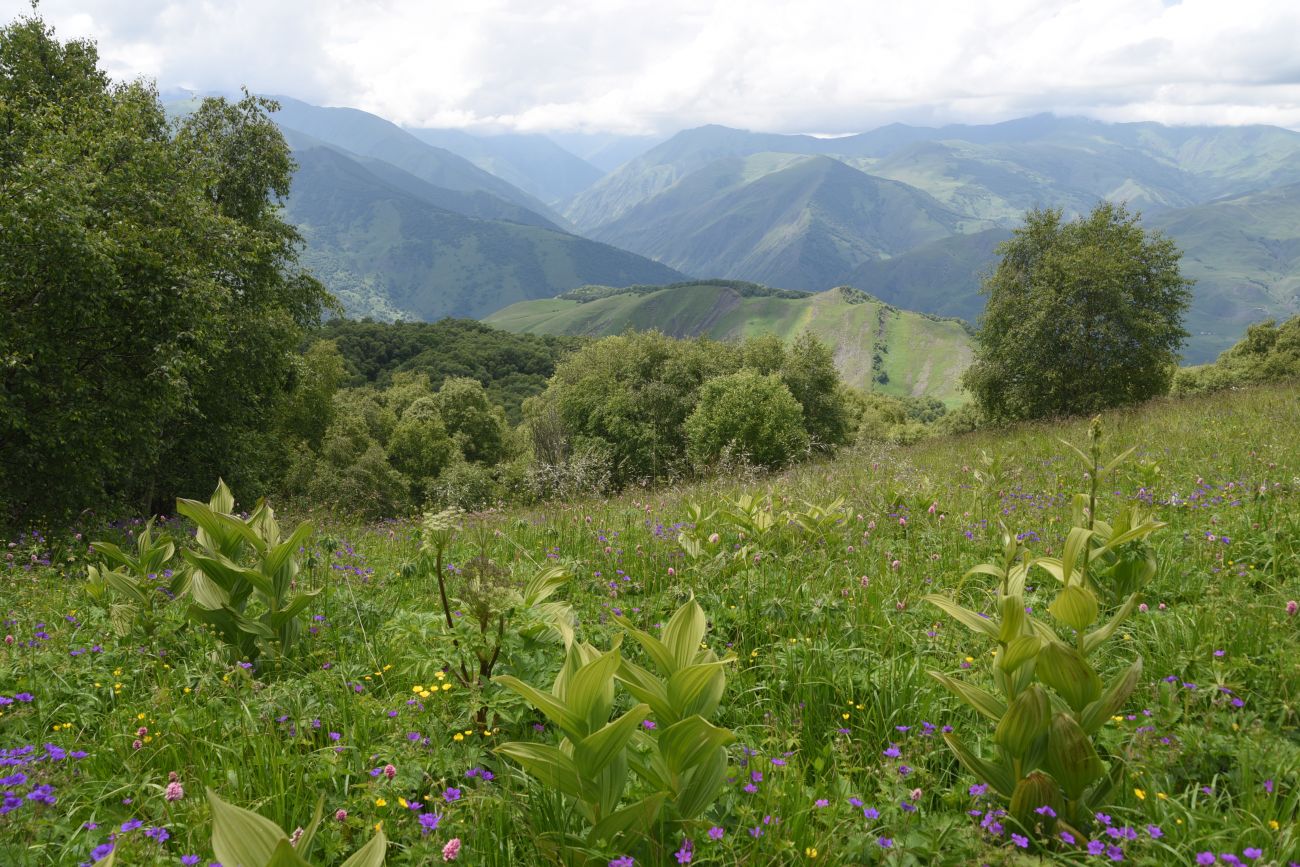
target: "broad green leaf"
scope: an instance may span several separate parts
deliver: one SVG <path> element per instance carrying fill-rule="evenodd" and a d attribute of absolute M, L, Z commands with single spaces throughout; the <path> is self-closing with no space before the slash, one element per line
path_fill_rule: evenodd
<path fill-rule="evenodd" d="M 530 606 L 535 606 L 543 602 L 557 590 L 570 580 L 570 574 L 562 567 L 554 566 L 539 571 L 528 583 L 523 594 L 525 605 Z"/>
<path fill-rule="evenodd" d="M 963 578 L 979 574 L 991 576 L 1001 582 L 1005 576 L 1003 569 L 994 564 L 985 563 L 973 567 L 963 574 Z"/>
<path fill-rule="evenodd" d="M 1035 683 L 1019 694 L 1010 704 L 995 729 L 994 742 L 1016 758 L 1021 758 L 1028 752 L 1034 741 L 1046 733 L 1051 717 L 1051 708 L 1047 693 Z"/>
<path fill-rule="evenodd" d="M 1042 639 L 1034 635 L 1020 635 L 1009 642 L 1006 647 L 999 652 L 997 662 L 1000 667 L 1009 674 L 1014 672 L 1022 665 L 1037 655 L 1042 645 Z"/>
<path fill-rule="evenodd" d="M 728 663 L 721 661 L 689 665 L 681 668 L 668 679 L 667 697 L 678 720 L 696 714 L 708 717 L 716 710 L 724 692 L 726 679 L 723 667 Z"/>
<path fill-rule="evenodd" d="M 607 816 L 595 825 L 588 834 L 587 839 L 589 843 L 597 843 L 603 841 L 610 841 L 626 831 L 635 834 L 644 833 L 653 825 L 669 793 L 657 792 L 643 799 Z"/>
<path fill-rule="evenodd" d="M 229 804 L 208 788 L 207 795 L 212 815 L 212 847 L 217 860 L 225 865 L 247 865 L 251 867 L 264 867 L 272 857 L 277 847 L 282 841 L 287 842 L 287 836 L 278 825 L 254 812 Z"/>
<path fill-rule="evenodd" d="M 241 566 L 226 559 L 213 557 L 195 551 L 185 551 L 183 555 L 195 569 L 206 575 L 232 594 L 240 581 L 250 584 L 267 598 L 274 597 L 274 588 L 269 579 L 259 571 Z"/>
<path fill-rule="evenodd" d="M 1039 653 L 1036 663 L 1035 673 L 1039 680 L 1055 691 L 1074 711 L 1079 712 L 1091 702 L 1096 700 L 1101 694 L 1101 682 L 1097 674 L 1076 649 L 1057 642 L 1048 642 Z"/>
<path fill-rule="evenodd" d="M 665 685 L 661 680 L 645 669 L 623 658 L 616 677 L 635 698 L 649 705 L 660 725 L 670 725 L 678 721 L 679 717 L 670 703 Z"/>
<path fill-rule="evenodd" d="M 1001 617 L 998 637 L 1000 642 L 1007 643 L 1022 633 L 1026 617 L 1025 607 L 1023 598 L 1018 595 L 1010 595 L 1003 598 L 1000 603 Z"/>
<path fill-rule="evenodd" d="M 281 840 L 277 845 L 270 860 L 263 867 L 312 867 L 309 863 L 301 857 L 287 839 Z"/>
<path fill-rule="evenodd" d="M 597 776 L 622 752 L 650 709 L 647 704 L 638 704 L 624 714 L 583 739 L 574 743 L 573 759 L 582 776 L 589 779 Z"/>
<path fill-rule="evenodd" d="M 1010 812 L 1024 828 L 1032 827 L 1036 824 L 1045 824 L 1050 830 L 1051 824 L 1048 818 L 1035 812 L 1042 806 L 1052 807 L 1053 815 L 1058 815 L 1063 811 L 1060 794 L 1060 788 L 1055 780 L 1039 771 L 1035 771 L 1018 781 L 1010 801 Z"/>
<path fill-rule="evenodd" d="M 1087 549 L 1088 541 L 1093 535 L 1093 531 L 1083 527 L 1072 527 L 1067 536 L 1062 555 L 1061 562 L 1062 573 L 1066 584 L 1070 584 L 1073 575 L 1077 568 L 1076 562 L 1081 552 Z"/>
<path fill-rule="evenodd" d="M 1006 713 L 1006 704 L 1000 699 L 983 689 L 955 679 L 941 672 L 930 670 L 928 674 L 973 708 L 985 716 L 996 722 Z"/>
<path fill-rule="evenodd" d="M 275 589 L 274 596 L 279 597 L 288 591 L 288 586 L 295 570 L 292 559 L 300 547 L 304 546 L 312 534 L 313 529 L 310 522 L 305 521 L 298 526 L 290 537 L 270 550 L 263 562 L 263 573 L 273 582 Z"/>
<path fill-rule="evenodd" d="M 1083 639 L 1082 648 L 1085 655 L 1090 654 L 1112 636 L 1118 628 L 1131 614 L 1138 604 L 1139 595 L 1135 593 L 1128 597 L 1123 605 L 1110 620 L 1097 629 L 1086 634 Z"/>
<path fill-rule="evenodd" d="M 939 608 L 956 620 L 974 631 L 982 633 L 996 639 L 999 633 L 999 627 L 993 620 L 961 606 L 945 597 L 935 594 L 928 594 L 921 599 Z"/>
<path fill-rule="evenodd" d="M 147 604 L 147 599 L 145 595 L 136 585 L 134 581 L 119 572 L 111 570 L 105 570 L 99 573 L 107 585 L 117 592 L 129 597 L 141 606 Z"/>
<path fill-rule="evenodd" d="M 1086 788 L 1101 777 L 1105 770 L 1091 741 L 1071 715 L 1058 712 L 1052 719 L 1044 764 L 1046 769 L 1061 786 L 1070 800 L 1077 800 Z"/>
<path fill-rule="evenodd" d="M 578 719 L 583 721 L 583 736 L 600 728 L 608 721 L 614 698 L 614 674 L 618 670 L 620 661 L 620 650 L 617 641 L 613 648 L 580 668 L 572 677 L 568 684 L 565 699 L 570 710 Z"/>
<path fill-rule="evenodd" d="M 369 841 L 341 864 L 340 867 L 382 867 L 385 861 L 388 840 L 381 826 Z"/>
<path fill-rule="evenodd" d="M 523 742 L 510 742 L 497 747 L 494 752 L 512 759 L 546 786 L 579 800 L 586 800 L 587 791 L 580 778 L 577 766 L 574 760 L 557 748 L 549 745 Z"/>
<path fill-rule="evenodd" d="M 716 799 L 725 779 L 727 764 L 727 756 L 725 748 L 719 747 L 709 754 L 681 779 L 675 803 L 676 810 L 683 818 L 690 819 L 695 818 L 705 811 Z"/>
<path fill-rule="evenodd" d="M 1137 450 L 1137 446 L 1133 446 L 1115 457 L 1103 467 L 1098 476 L 1106 475 L 1110 473 L 1120 464 L 1126 460 Z"/>
<path fill-rule="evenodd" d="M 585 721 L 563 702 L 551 694 L 538 689 L 509 674 L 493 677 L 493 681 L 517 693 L 540 711 L 571 738 L 577 740 L 585 735 Z"/>
<path fill-rule="evenodd" d="M 615 620 L 633 636 L 650 657 L 665 678 L 670 676 L 677 668 L 674 656 L 667 646 L 657 638 L 636 628 L 625 617 L 616 617 Z"/>
<path fill-rule="evenodd" d="M 1143 667 L 1143 659 L 1139 656 L 1126 672 L 1115 680 L 1097 700 L 1088 705 L 1080 716 L 1080 723 L 1085 732 L 1090 735 L 1095 734 L 1124 704 L 1135 689 L 1140 679 Z"/>
<path fill-rule="evenodd" d="M 209 610 L 216 610 L 230 604 L 230 596 L 225 589 L 209 578 L 203 572 L 193 571 L 190 580 L 191 596 L 198 605 Z"/>
<path fill-rule="evenodd" d="M 979 779 L 991 785 L 1008 800 L 1014 794 L 1015 779 L 1011 771 L 1000 764 L 983 759 L 969 750 L 956 734 L 946 732 L 943 736 L 945 741 L 961 763 Z"/>
<path fill-rule="evenodd" d="M 670 619 L 663 632 L 663 644 L 673 656 L 677 668 L 679 669 L 693 663 L 707 628 L 707 620 L 701 607 L 693 596 L 678 609 Z"/>
<path fill-rule="evenodd" d="M 1068 584 L 1059 593 L 1049 607 L 1050 613 L 1059 621 L 1081 633 L 1096 621 L 1099 608 L 1095 594 L 1089 589 L 1078 584 Z"/>
<path fill-rule="evenodd" d="M 682 720 L 664 729 L 659 736 L 658 743 L 660 751 L 671 774 L 676 778 L 704 760 L 710 752 L 735 741 L 735 736 L 729 730 L 715 726 L 697 715 Z"/>

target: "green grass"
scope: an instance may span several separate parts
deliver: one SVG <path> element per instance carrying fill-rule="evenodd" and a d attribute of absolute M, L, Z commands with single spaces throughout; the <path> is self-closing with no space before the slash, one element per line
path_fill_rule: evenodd
<path fill-rule="evenodd" d="M 962 322 L 934 318 L 888 306 L 874 299 L 832 291 L 795 298 L 746 295 L 723 284 L 679 284 L 656 292 L 619 294 L 581 303 L 560 298 L 516 303 L 487 317 L 484 322 L 505 330 L 538 334 L 604 336 L 634 330 L 657 329 L 676 337 L 708 336 L 726 340 L 772 333 L 788 341 L 809 330 L 833 348 L 841 378 L 849 385 L 899 396 L 930 396 L 953 407 L 965 401 L 958 382 L 972 355 L 972 339 Z M 880 352 L 886 382 L 878 382 L 873 355 Z"/>
<path fill-rule="evenodd" d="M 977 609 L 989 598 L 985 578 L 962 573 L 994 556 L 1001 521 L 1038 555 L 1060 549 L 1072 497 L 1086 482 L 1059 437 L 1083 441 L 1083 421 L 1026 426 L 855 454 L 773 475 L 489 514 L 491 556 L 520 579 L 558 558 L 576 577 L 560 595 L 576 606 L 580 638 L 605 648 L 618 633 L 613 610 L 652 630 L 693 591 L 710 617 L 710 646 L 736 654 L 718 721 L 737 732 L 731 784 L 691 834 L 697 864 L 1109 864 L 1067 847 L 1031 855 L 980 829 L 969 777 L 925 726 L 951 726 L 987 750 L 990 730 L 924 674 L 933 667 L 987 685 L 989 649 L 919 599 L 927 592 L 954 593 Z M 49 743 L 87 756 L 12 767 L 33 779 L 0 787 L 24 795 L 37 782 L 54 785 L 55 805 L 27 802 L 0 817 L 0 864 L 75 864 L 129 818 L 170 830 L 165 844 L 124 832 L 118 864 L 177 864 L 182 853 L 209 856 L 204 785 L 291 828 L 305 823 L 322 794 L 327 816 L 312 863 L 336 864 L 383 821 L 392 865 L 439 863 L 442 844 L 459 836 L 464 864 L 540 864 L 534 836 L 575 819 L 562 802 L 489 753 L 501 740 L 536 737 L 531 713 L 518 708 L 490 734 L 465 734 L 476 699 L 458 686 L 421 701 L 411 687 L 433 685 L 449 658 L 438 627 L 436 588 L 400 568 L 415 553 L 415 528 L 405 521 L 360 527 L 325 521 L 301 584 L 321 588 L 304 657 L 281 670 L 246 670 L 221 659 L 212 637 L 183 624 L 178 608 L 155 640 L 116 636 L 83 583 L 86 541 L 62 532 L 16 537 L 1 568 L 7 642 L 0 645 L 0 696 L 32 695 L 0 707 L 0 750 Z M 1300 860 L 1300 664 L 1296 652 L 1299 621 L 1284 609 L 1300 592 L 1300 390 L 1292 385 L 1153 404 L 1103 418 L 1107 451 L 1137 444 L 1139 452 L 1104 486 L 1100 514 L 1139 499 L 1169 526 L 1153 537 L 1161 566 L 1138 613 L 1096 661 L 1107 679 L 1141 654 L 1146 670 L 1136 694 L 1100 737 L 1109 754 L 1126 756 L 1128 775 L 1107 811 L 1116 825 L 1136 828 L 1138 839 L 1123 843 L 1128 864 L 1189 864 L 1200 854 L 1262 850 L 1261 865 Z M 728 556 L 741 541 L 737 524 L 714 517 L 695 532 L 718 532 L 721 558 L 688 559 L 675 539 L 692 502 L 713 508 L 747 491 L 769 502 L 774 512 L 844 496 L 849 520 L 816 535 L 781 525 L 756 540 L 743 561 Z M 502 660 L 500 671 L 548 684 L 559 661 L 555 648 L 531 646 Z M 632 854 L 639 865 L 674 863 L 675 835 L 603 854 Z M 444 815 L 439 829 L 425 838 L 401 797 Z M 180 774 L 187 797 L 169 805 L 161 795 L 170 770 Z M 464 564 L 472 549 L 462 536 L 451 561 Z M 1027 597 L 1036 610 L 1052 599 L 1046 587 Z M 464 776 L 473 767 L 490 767 L 495 780 Z M 396 777 L 370 775 L 390 762 Z"/>

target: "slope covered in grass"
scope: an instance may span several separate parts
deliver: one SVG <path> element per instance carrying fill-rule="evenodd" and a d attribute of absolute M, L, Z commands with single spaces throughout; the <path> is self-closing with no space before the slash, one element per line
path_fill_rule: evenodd
<path fill-rule="evenodd" d="M 1066 844 L 1056 833 L 1014 827 L 998 811 L 1006 804 L 957 763 L 940 736 L 951 732 L 980 754 L 993 754 L 993 727 L 928 676 L 929 669 L 993 690 L 993 642 L 948 620 L 921 596 L 940 592 L 992 617 L 993 578 L 965 571 L 999 555 L 1002 524 L 1036 556 L 1059 554 L 1084 473 L 1060 438 L 1083 442 L 1085 421 L 1031 425 L 855 455 L 770 477 L 738 479 L 483 516 L 484 533 L 457 533 L 447 552 L 452 599 L 469 592 L 463 573 L 476 556 L 490 558 L 504 586 L 518 586 L 551 564 L 569 576 L 553 597 L 574 606 L 576 638 L 650 668 L 654 664 L 614 617 L 654 634 L 692 593 L 708 618 L 702 642 L 730 660 L 714 722 L 735 734 L 719 796 L 694 823 L 597 846 L 599 860 L 660 864 L 690 840 L 695 862 L 738 865 L 816 863 L 1101 864 L 1085 847 L 1095 840 L 1133 865 L 1190 864 L 1203 852 L 1280 865 L 1300 858 L 1300 749 L 1293 738 L 1300 680 L 1287 601 L 1300 597 L 1300 453 L 1291 432 L 1300 426 L 1300 395 L 1293 386 L 1238 392 L 1108 414 L 1102 420 L 1106 453 L 1139 449 L 1101 488 L 1099 516 L 1133 504 L 1169 525 L 1151 537 L 1158 568 L 1137 609 L 1090 659 L 1108 684 L 1140 656 L 1144 663 L 1133 694 L 1098 731 L 1105 762 L 1125 759 L 1122 781 L 1104 801 L 1104 817 Z M 418 527 L 405 521 L 362 527 L 321 517 L 325 526 L 302 547 L 298 590 L 315 590 L 299 655 L 280 663 L 228 660 L 213 634 L 185 623 L 180 603 L 164 605 L 156 632 L 115 634 L 107 607 L 85 590 L 86 539 L 106 532 L 22 534 L 1 566 L 13 643 L 0 644 L 0 708 L 15 807 L 1 817 L 0 861 L 24 867 L 84 860 L 113 834 L 119 863 L 161 867 L 188 855 L 212 861 L 205 786 L 289 829 L 308 826 L 318 797 L 326 814 L 309 857 L 335 865 L 383 824 L 392 867 L 434 863 L 453 838 L 464 863 L 494 867 L 548 864 L 536 841 L 548 832 L 586 830 L 577 810 L 493 749 L 510 740 L 554 747 L 561 733 L 499 686 L 467 690 L 455 677 L 458 654 L 427 576 L 403 567 L 419 557 Z M 500 657 L 496 671 L 547 688 L 564 653 L 557 643 L 519 638 Z M 1047 611 L 1057 584 L 1036 568 L 1026 602 L 1050 629 L 1064 632 Z M 811 515 L 809 503 L 831 510 L 832 520 L 802 528 L 789 514 Z M 482 700 L 501 710 L 488 727 L 473 722 Z M 163 798 L 171 771 L 183 788 L 175 801 Z M 692 557 L 677 540 L 684 531 L 702 544 Z M 194 544 L 182 524 L 172 530 L 179 545 Z M 128 527 L 107 533 L 126 545 Z M 644 791 L 634 776 L 627 802 Z"/>
<path fill-rule="evenodd" d="M 932 396 L 952 406 L 961 402 L 959 377 L 971 360 L 971 337 L 963 323 L 903 311 L 850 289 L 811 294 L 781 292 L 732 281 L 711 281 L 609 293 L 595 300 L 578 301 L 569 296 L 514 304 L 486 318 L 487 323 L 512 331 L 542 334 L 600 336 L 634 330 L 657 329 L 676 337 L 705 336 L 726 340 L 773 333 L 789 341 L 806 330 L 814 333 L 832 348 L 841 377 L 856 388 L 872 388 L 900 396 Z"/>

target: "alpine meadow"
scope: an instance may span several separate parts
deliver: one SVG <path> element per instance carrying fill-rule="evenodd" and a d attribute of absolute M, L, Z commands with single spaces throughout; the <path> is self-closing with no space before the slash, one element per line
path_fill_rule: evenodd
<path fill-rule="evenodd" d="M 1300 107 L 1292 55 L 1300 20 L 1268 3 L 946 3 L 678 4 L 355 4 L 334 0 L 215 4 L 0 0 L 0 747 L 0 867 L 408 867 L 456 862 L 485 867 L 1211 865 L 1300 866 Z"/>

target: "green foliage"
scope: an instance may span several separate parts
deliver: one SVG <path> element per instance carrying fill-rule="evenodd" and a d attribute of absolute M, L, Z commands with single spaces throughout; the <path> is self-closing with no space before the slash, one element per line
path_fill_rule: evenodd
<path fill-rule="evenodd" d="M 392 466 L 411 480 L 416 489 L 427 492 L 443 470 L 450 464 L 457 449 L 444 424 L 437 400 L 432 396 L 423 396 L 414 400 L 403 412 L 389 442 L 388 454 Z"/>
<path fill-rule="evenodd" d="M 993 599 L 996 616 L 985 616 L 962 606 L 946 596 L 931 594 L 923 598 L 972 631 L 996 642 L 993 678 L 997 695 L 934 670 L 929 674 L 964 702 L 997 724 L 992 738 L 997 749 L 993 759 L 979 757 L 954 733 L 945 734 L 945 740 L 965 768 L 1008 800 L 1010 813 L 1023 829 L 1035 831 L 1041 843 L 1049 844 L 1059 827 L 1076 839 L 1084 839 L 1097 811 L 1105 807 L 1124 771 L 1120 758 L 1112 758 L 1109 772 L 1093 741 L 1102 725 L 1121 709 L 1141 680 L 1142 658 L 1106 686 L 1089 660 L 1136 609 L 1142 589 L 1156 573 L 1155 555 L 1146 538 L 1165 524 L 1139 520 L 1133 507 L 1121 511 L 1113 527 L 1095 518 L 1097 478 L 1109 475 L 1134 450 L 1130 449 L 1104 465 L 1100 462 L 1100 420 L 1090 427 L 1090 453 L 1076 450 L 1094 485 L 1077 503 L 1075 524 L 1069 531 L 1060 557 L 1029 557 L 1023 546 L 1004 531 L 1000 561 L 974 567 L 966 575 L 987 575 L 999 580 Z M 1067 635 L 1029 613 L 1024 599 L 1027 578 L 1035 567 L 1055 577 L 1062 587 L 1047 610 Z M 1104 598 L 1118 605 L 1104 624 L 1096 627 Z"/>
<path fill-rule="evenodd" d="M 573 445 L 582 440 L 598 442 L 610 450 L 612 479 L 615 485 L 668 478 L 681 471 L 686 454 L 685 421 L 694 409 L 704 381 L 735 370 L 731 350 L 711 341 L 678 341 L 655 331 L 602 339 L 584 347 L 560 365 L 539 408 L 552 407 Z"/>
<path fill-rule="evenodd" d="M 975 362 L 962 378 L 983 411 L 993 419 L 1022 419 L 1086 413 L 1138 402 L 1167 392 L 1183 338 L 1182 318 L 1190 302 L 1189 282 L 1178 273 L 1179 252 L 1173 242 L 1159 235 L 1149 235 L 1123 207 L 1103 201 L 1085 218 L 1064 224 L 1060 210 L 1032 210 L 1012 239 L 999 246 L 1000 264 L 982 287 L 989 301 L 980 323 Z"/>
<path fill-rule="evenodd" d="M 542 392 L 560 360 L 582 344 L 581 338 L 514 334 L 473 320 L 445 319 L 435 322 L 382 322 L 336 319 L 324 325 L 320 333 L 338 346 L 351 376 L 350 385 L 386 386 L 393 375 L 402 371 L 416 371 L 426 374 L 435 391 L 447 377 L 469 377 L 482 383 L 492 403 L 502 406 L 510 423 L 517 424 L 521 418 L 520 406 L 526 398 Z"/>
<path fill-rule="evenodd" d="M 570 644 L 564 662 L 549 693 L 507 675 L 496 680 L 521 695 L 563 733 L 560 746 L 530 742 L 504 743 L 496 752 L 518 763 L 539 782 L 561 795 L 578 810 L 587 828 L 583 836 L 570 836 L 561 829 L 549 829 L 542 838 L 557 850 L 596 863 L 605 849 L 626 850 L 626 844 L 650 832 L 661 816 L 678 824 L 697 818 L 716 800 L 727 770 L 726 745 L 735 740 L 731 732 L 707 721 L 717 710 L 725 689 L 724 660 L 702 645 L 707 626 L 705 615 L 693 598 L 674 613 L 659 639 L 621 620 L 621 624 L 641 645 L 658 674 L 621 656 L 621 636 L 604 654 L 585 642 Z M 617 682 L 639 702 L 611 721 Z M 635 778 L 632 803 L 624 804 L 631 773 Z M 649 714 L 654 716 L 654 726 L 641 726 Z"/>
<path fill-rule="evenodd" d="M 89 580 L 87 588 L 93 598 L 101 600 L 110 595 L 114 600 L 110 605 L 110 617 L 117 633 L 124 636 L 139 630 L 146 638 L 152 636 L 159 624 L 162 609 L 187 591 L 189 576 L 184 570 L 173 571 L 168 567 L 175 552 L 175 544 L 165 535 L 154 536 L 154 520 L 150 519 L 136 537 L 136 555 L 131 555 L 111 542 L 93 541 L 90 548 L 100 557 L 101 563 L 87 566 Z"/>
<path fill-rule="evenodd" d="M 323 796 L 317 805 L 315 814 L 309 826 L 292 839 L 276 824 L 256 813 L 227 803 L 209 788 L 206 795 L 212 812 L 212 846 L 215 856 L 221 863 L 249 867 L 312 867 L 303 854 L 309 852 L 322 818 Z M 381 827 L 377 829 L 369 841 L 341 863 L 340 867 L 380 867 L 384 864 L 388 840 Z"/>
<path fill-rule="evenodd" d="M 467 461 L 482 464 L 495 464 L 504 457 L 506 425 L 503 413 L 491 404 L 486 392 L 478 381 L 463 377 L 454 377 L 444 381 L 437 394 L 438 408 L 448 432 L 455 441 L 460 452 Z"/>
<path fill-rule="evenodd" d="M 826 450 L 846 442 L 852 428 L 847 406 L 840 391 L 840 379 L 829 347 L 811 332 L 805 331 L 794 340 L 787 351 L 780 373 L 781 379 L 802 408 L 803 426 L 814 443 Z"/>
<path fill-rule="evenodd" d="M 272 509 L 262 499 L 247 519 L 234 514 L 234 497 L 222 481 L 207 504 L 185 499 L 177 500 L 177 512 L 197 524 L 198 551 L 186 550 L 181 553 L 190 567 L 191 618 L 214 628 L 226 645 L 241 659 L 256 660 L 263 656 L 290 657 L 301 634 L 301 615 L 320 590 L 296 592 L 300 550 L 309 542 L 313 530 L 309 522 L 300 523 L 288 538 L 283 539 Z"/>
<path fill-rule="evenodd" d="M 800 405 L 777 375 L 761 375 L 748 369 L 737 373 L 709 379 L 701 388 L 697 405 L 685 422 L 688 455 L 698 468 L 713 466 L 726 453 L 761 467 L 778 468 L 789 463 L 808 446 L 808 437 L 804 429 Z"/>
<path fill-rule="evenodd" d="M 110 85 L 90 42 L 61 43 L 38 17 L 20 18 L 0 30 L 0 110 L 6 135 L 0 156 L 0 327 L 0 512 L 7 518 L 59 517 L 84 508 L 165 502 L 173 493 L 193 491 L 220 471 L 254 488 L 264 488 L 282 470 L 287 451 L 274 435 L 281 404 L 290 390 L 292 357 L 304 327 L 316 320 L 327 297 L 319 285 L 296 268 L 297 235 L 282 219 L 274 200 L 288 192 L 291 164 L 286 146 L 266 114 L 275 104 L 248 96 L 235 104 L 210 99 L 173 131 L 154 90 L 144 82 Z"/>
<path fill-rule="evenodd" d="M 1278 325 L 1276 321 L 1271 319 L 1250 326 L 1245 336 L 1235 345 L 1221 354 L 1215 363 L 1197 368 L 1180 369 L 1175 375 L 1171 393 L 1181 396 L 1257 384 L 1292 380 L 1300 378 L 1300 316 L 1295 316 Z"/>
<path fill-rule="evenodd" d="M 295 356 L 293 373 L 294 383 L 283 407 L 280 420 L 281 436 L 292 441 L 303 443 L 311 450 L 319 449 L 334 414 L 334 395 L 346 377 L 344 361 L 335 342 L 330 340 L 314 340 L 301 355 Z"/>

